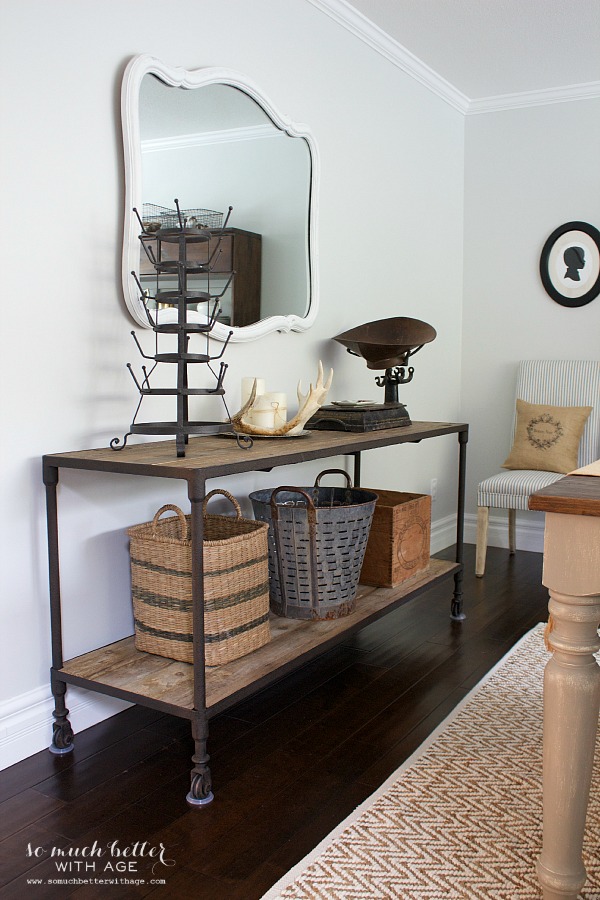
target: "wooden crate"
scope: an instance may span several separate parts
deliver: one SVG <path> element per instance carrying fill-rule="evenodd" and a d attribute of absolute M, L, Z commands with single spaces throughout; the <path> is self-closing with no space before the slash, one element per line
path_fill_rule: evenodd
<path fill-rule="evenodd" d="M 360 578 L 360 583 L 384 587 L 395 586 L 428 568 L 430 557 L 431 511 L 431 495 L 383 490 L 368 488 L 375 491 L 379 496 L 376 506 Z"/>

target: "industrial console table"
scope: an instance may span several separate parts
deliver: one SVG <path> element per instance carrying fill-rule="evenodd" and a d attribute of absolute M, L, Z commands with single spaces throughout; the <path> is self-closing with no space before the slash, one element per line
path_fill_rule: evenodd
<path fill-rule="evenodd" d="M 73 733 L 64 699 L 68 683 L 190 720 L 195 746 L 190 790 L 186 799 L 191 806 L 203 806 L 213 799 L 207 747 L 209 719 L 312 659 L 355 632 L 443 580 L 454 578 L 451 617 L 462 620 L 463 529 L 466 456 L 468 424 L 415 422 L 408 426 L 367 433 L 313 432 L 300 439 L 256 441 L 250 449 L 240 449 L 235 442 L 216 435 L 190 438 L 184 458 L 176 457 L 174 440 L 128 446 L 117 454 L 109 448 L 44 455 L 43 474 L 46 490 L 52 645 L 51 685 L 55 701 L 52 753 L 68 753 L 73 747 Z M 219 667 L 205 669 L 203 603 L 203 524 L 202 507 L 207 479 L 343 455 L 354 457 L 354 482 L 360 484 L 361 452 L 452 434 L 459 436 L 456 556 L 454 562 L 432 558 L 428 569 L 395 588 L 376 588 L 360 585 L 355 610 L 348 616 L 327 622 L 272 618 L 272 641 L 244 657 Z M 60 468 L 186 480 L 191 509 L 193 636 L 194 664 L 179 662 L 135 650 L 133 635 L 67 661 L 63 660 L 57 488 Z"/>

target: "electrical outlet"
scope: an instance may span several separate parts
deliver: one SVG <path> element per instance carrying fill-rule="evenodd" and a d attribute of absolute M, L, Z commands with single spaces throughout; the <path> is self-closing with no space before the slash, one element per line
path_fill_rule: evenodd
<path fill-rule="evenodd" d="M 437 498 L 437 489 L 438 483 L 437 478 L 432 478 L 430 482 L 430 491 L 432 502 L 435 502 Z"/>

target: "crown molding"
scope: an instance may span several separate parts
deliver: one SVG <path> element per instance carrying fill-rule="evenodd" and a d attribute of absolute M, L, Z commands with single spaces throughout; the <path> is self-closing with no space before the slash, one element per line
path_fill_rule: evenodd
<path fill-rule="evenodd" d="M 539 106 L 584 99 L 595 99 L 600 97 L 600 82 L 584 83 L 549 89 L 513 93 L 472 100 L 443 78 L 351 5 L 347 0 L 307 0 L 315 7 L 338 23 L 402 70 L 411 76 L 464 115 L 468 115 Z"/>
<path fill-rule="evenodd" d="M 562 87 L 494 96 L 470 101 L 466 114 L 470 115 L 483 113 L 534 107 L 572 101 L 600 98 L 600 81 L 587 83 L 570 85 Z"/>
<path fill-rule="evenodd" d="M 463 94 L 380 28 L 344 0 L 307 0 L 314 6 L 371 47 L 391 62 L 441 98 L 454 108 L 464 114 L 468 111 L 469 99 Z"/>

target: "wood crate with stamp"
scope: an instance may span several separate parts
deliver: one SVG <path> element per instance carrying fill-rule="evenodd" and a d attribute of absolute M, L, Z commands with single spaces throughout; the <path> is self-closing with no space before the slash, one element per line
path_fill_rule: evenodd
<path fill-rule="evenodd" d="M 383 490 L 372 488 L 378 496 L 360 578 L 360 583 L 384 587 L 393 587 L 427 569 L 430 560 L 431 510 L 431 495 Z"/>

